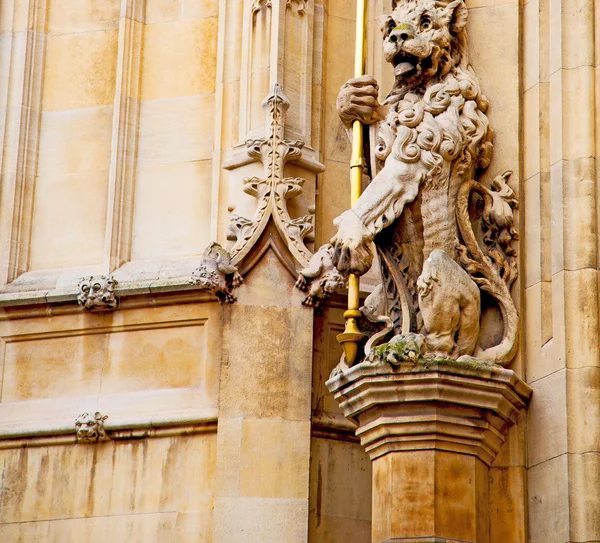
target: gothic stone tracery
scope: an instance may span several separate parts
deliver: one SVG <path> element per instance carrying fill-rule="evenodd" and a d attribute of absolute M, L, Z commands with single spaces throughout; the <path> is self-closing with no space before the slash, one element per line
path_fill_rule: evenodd
<path fill-rule="evenodd" d="M 305 179 L 298 177 L 285 177 L 284 171 L 286 163 L 301 158 L 305 142 L 285 139 L 285 113 L 290 105 L 280 85 L 274 84 L 263 103 L 267 117 L 267 128 L 265 136 L 261 138 L 250 139 L 245 142 L 247 155 L 263 164 L 264 175 L 243 178 L 243 191 L 257 199 L 257 206 L 253 217 L 249 219 L 235 214 L 231 214 L 227 237 L 234 245 L 227 251 L 216 243 L 212 242 L 204 254 L 202 264 L 190 278 L 190 282 L 204 290 L 216 293 L 222 301 L 229 303 L 236 301 L 231 290 L 242 282 L 237 268 L 245 259 L 267 229 L 270 223 L 273 223 L 287 250 L 300 266 L 306 266 L 312 255 L 305 242 L 313 239 L 314 223 L 314 214 L 309 214 L 295 218 L 291 217 L 288 210 L 287 201 L 301 193 Z M 236 269 L 222 273 L 225 260 L 228 266 Z M 218 257 L 220 264 L 210 263 Z M 231 276 L 224 280 L 225 275 Z M 215 252 L 218 246 L 218 256 Z"/>

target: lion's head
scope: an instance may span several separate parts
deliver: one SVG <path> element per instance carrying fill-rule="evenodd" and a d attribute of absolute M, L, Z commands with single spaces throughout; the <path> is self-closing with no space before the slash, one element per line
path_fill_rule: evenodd
<path fill-rule="evenodd" d="M 465 42 L 464 31 L 468 15 L 468 11 L 463 0 L 454 0 L 450 2 L 430 0 L 406 0 L 402 2 L 393 2 L 394 10 L 383 22 L 382 29 L 384 36 L 384 58 L 393 65 L 397 86 L 416 87 L 436 77 L 441 77 L 450 71 L 460 60 L 463 47 Z"/>
<path fill-rule="evenodd" d="M 106 432 L 104 428 L 104 421 L 109 417 L 98 412 L 94 413 L 96 414 L 85 413 L 78 415 L 75 421 L 75 428 L 78 442 L 95 442 L 107 440 Z"/>

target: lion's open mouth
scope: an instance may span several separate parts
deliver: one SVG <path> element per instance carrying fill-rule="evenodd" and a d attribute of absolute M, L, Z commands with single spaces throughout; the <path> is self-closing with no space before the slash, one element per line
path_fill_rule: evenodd
<path fill-rule="evenodd" d="M 401 51 L 394 56 L 392 63 L 394 67 L 394 73 L 395 77 L 409 77 L 414 75 L 421 60 L 419 57 L 410 54 L 403 51 Z"/>

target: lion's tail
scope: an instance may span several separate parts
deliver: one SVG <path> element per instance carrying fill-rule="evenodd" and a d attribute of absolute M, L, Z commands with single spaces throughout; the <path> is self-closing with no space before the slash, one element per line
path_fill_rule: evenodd
<path fill-rule="evenodd" d="M 497 300 L 503 320 L 504 327 L 502 339 L 499 344 L 485 349 L 478 347 L 473 355 L 506 367 L 514 357 L 518 347 L 519 334 L 518 325 L 518 314 L 509 289 L 510 285 L 502 276 L 500 271 L 505 264 L 496 252 L 494 260 L 484 253 L 476 239 L 473 231 L 468 211 L 469 197 L 472 191 L 477 192 L 484 200 L 486 208 L 492 205 L 492 195 L 488 189 L 476 181 L 470 180 L 464 182 L 459 188 L 457 196 L 457 221 L 464 245 L 459 244 L 458 249 L 460 261 L 475 283 L 484 291 L 489 293 Z"/>

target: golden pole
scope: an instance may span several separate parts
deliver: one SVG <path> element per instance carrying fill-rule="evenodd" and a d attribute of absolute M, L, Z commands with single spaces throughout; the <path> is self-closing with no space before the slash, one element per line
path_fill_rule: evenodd
<path fill-rule="evenodd" d="M 355 362 L 358 352 L 358 344 L 365 337 L 358 328 L 357 320 L 361 315 L 359 308 L 359 277 L 351 273 L 348 278 L 348 310 L 343 314 L 346 320 L 345 331 L 337 336 L 339 343 L 343 346 L 346 357 L 346 362 L 350 367 Z M 363 147 L 363 127 L 360 121 L 356 120 L 353 124 L 352 154 L 350 168 L 351 198 L 351 205 L 354 205 L 361 195 L 362 175 L 364 162 Z M 355 58 L 354 77 L 359 77 L 365 75 L 366 67 L 367 0 L 357 0 L 356 25 Z"/>

